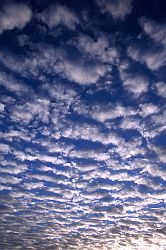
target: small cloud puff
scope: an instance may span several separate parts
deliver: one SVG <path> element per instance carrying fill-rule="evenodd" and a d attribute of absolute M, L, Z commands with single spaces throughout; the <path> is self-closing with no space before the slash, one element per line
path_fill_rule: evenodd
<path fill-rule="evenodd" d="M 79 22 L 79 20 L 76 14 L 71 10 L 67 7 L 59 4 L 55 5 L 50 6 L 40 14 L 39 15 L 39 19 L 40 19 L 51 28 L 56 27 L 59 25 L 61 25 L 65 26 L 69 29 L 74 30 L 76 26 Z"/>
<path fill-rule="evenodd" d="M 96 0 L 97 3 L 101 9 L 102 12 L 105 13 L 110 13 L 114 19 L 119 19 L 124 20 L 126 16 L 130 14 L 132 10 L 132 0 L 100 0 Z"/>
<path fill-rule="evenodd" d="M 11 2 L 5 5 L 4 5 L 0 11 L 0 34 L 1 34 L 6 30 L 11 30 L 15 28 L 22 29 L 24 28 L 26 24 L 30 21 L 32 17 L 32 13 L 30 8 L 25 4 L 21 3 L 17 3 Z"/>
<path fill-rule="evenodd" d="M 166 98 L 166 83 L 162 81 L 161 82 L 157 82 L 156 84 L 157 94 L 162 97 L 165 98 Z"/>

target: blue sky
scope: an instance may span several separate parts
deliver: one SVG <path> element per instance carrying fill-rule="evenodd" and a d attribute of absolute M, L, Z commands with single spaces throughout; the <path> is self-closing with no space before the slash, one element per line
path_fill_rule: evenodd
<path fill-rule="evenodd" d="M 166 4 L 164 0 L 116 0 L 64 1 L 0 1 L 0 157 L 0 250 L 20 249 L 95 250 L 166 249 L 166 119 L 166 21 L 165 10 Z"/>

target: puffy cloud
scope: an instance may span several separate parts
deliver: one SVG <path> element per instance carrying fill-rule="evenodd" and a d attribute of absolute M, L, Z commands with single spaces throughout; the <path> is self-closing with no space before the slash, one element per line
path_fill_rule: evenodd
<path fill-rule="evenodd" d="M 120 128 L 125 129 L 136 129 L 140 130 L 140 126 L 141 127 L 139 119 L 137 119 L 126 117 L 128 118 L 124 118 L 121 123 L 120 126 Z"/>
<path fill-rule="evenodd" d="M 5 105 L 2 103 L 0 103 L 0 112 L 3 112 L 5 108 Z"/>
<path fill-rule="evenodd" d="M 110 47 L 109 42 L 109 40 L 105 34 L 101 35 L 96 39 L 98 40 L 94 40 L 89 36 L 82 34 L 77 38 L 77 40 L 73 42 L 70 42 L 77 47 L 81 52 L 84 58 L 85 56 L 85 58 L 89 57 L 90 59 L 97 60 L 107 63 L 113 63 L 118 57 L 118 53 L 116 48 L 114 47 Z"/>
<path fill-rule="evenodd" d="M 155 86 L 157 90 L 158 95 L 164 98 L 166 98 L 166 83 L 162 81 L 158 82 L 155 84 Z"/>
<path fill-rule="evenodd" d="M 16 105 L 13 109 L 11 113 L 11 118 L 13 121 L 18 122 L 28 123 L 32 120 L 33 120 L 35 116 L 37 116 L 39 120 L 40 120 L 47 123 L 49 119 L 49 101 L 48 101 L 45 99 L 38 99 L 37 101 L 33 102 L 28 102 L 22 105 Z"/>
<path fill-rule="evenodd" d="M 155 124 L 160 126 L 158 129 L 159 133 L 160 131 L 161 133 L 162 129 L 165 129 L 166 115 L 166 111 L 164 110 L 159 114 L 155 114 L 152 116 L 152 120 Z"/>
<path fill-rule="evenodd" d="M 18 95 L 22 94 L 23 93 L 29 92 L 30 91 L 30 87 L 29 89 L 23 82 L 16 81 L 16 79 L 10 75 L 5 74 L 7 73 L 1 72 L 0 77 L 0 86 L 4 87 L 9 91 L 14 92 Z M 3 56 L 0 52 L 0 58 L 4 57 Z"/>
<path fill-rule="evenodd" d="M 54 74 L 59 74 L 61 77 L 77 83 L 86 85 L 90 84 L 95 83 L 108 72 L 110 72 L 112 68 L 111 65 L 107 65 L 101 62 L 97 62 L 93 60 L 90 61 L 86 60 L 80 56 L 74 58 L 65 51 L 60 48 L 54 48 L 46 44 L 42 45 L 40 44 L 35 53 L 32 57 L 22 58 L 18 60 L 17 56 L 9 54 L 6 52 L 0 52 L 0 58 L 3 64 L 11 70 L 23 75 L 25 77 L 31 77 L 36 78 L 43 81 L 45 78 L 45 74 L 56 75 Z M 18 84 L 12 84 L 11 87 L 8 83 L 6 86 L 12 90 L 14 88 L 19 91 L 20 87 Z M 1 84 L 5 85 L 4 80 Z"/>
<path fill-rule="evenodd" d="M 44 187 L 44 183 L 42 182 L 27 182 L 23 184 L 23 187 L 28 190 L 39 189 L 43 188 Z"/>
<path fill-rule="evenodd" d="M 166 163 L 166 149 L 163 147 L 161 147 L 153 146 L 153 148 L 156 153 L 158 157 L 160 162 L 165 163 Z M 159 172 L 163 173 L 163 177 L 162 176 L 161 174 L 161 178 L 165 178 L 163 179 L 166 180 L 166 171 L 161 171 Z"/>
<path fill-rule="evenodd" d="M 123 71 L 122 71 L 120 75 L 121 75 L 121 78 L 123 82 L 124 87 L 136 97 L 138 97 L 142 94 L 148 91 L 148 84 L 149 86 L 148 79 L 145 77 L 140 75 L 134 74 L 129 74 Z"/>
<path fill-rule="evenodd" d="M 164 45 L 165 47 L 166 45 L 166 25 L 164 24 L 160 24 L 150 19 L 145 18 L 147 17 L 143 17 L 140 19 L 140 23 L 145 33 L 150 37 L 156 42 L 158 43 L 158 42 Z"/>
<path fill-rule="evenodd" d="M 4 153 L 9 153 L 12 149 L 8 144 L 0 143 L 0 151 Z"/>
<path fill-rule="evenodd" d="M 124 20 L 126 16 L 130 14 L 132 10 L 132 4 L 133 0 L 96 0 L 97 3 L 101 9 L 101 10 L 104 14 L 106 12 L 111 14 L 114 19 L 119 19 Z"/>
<path fill-rule="evenodd" d="M 128 50 L 128 54 L 132 59 L 142 63 L 145 63 L 149 69 L 154 70 L 158 70 L 160 67 L 165 66 L 166 62 L 166 48 L 165 50 L 166 44 L 166 29 L 164 24 L 159 24 L 152 20 L 143 17 L 140 19 L 140 23 L 143 29 L 144 33 L 152 39 L 153 39 L 156 44 L 156 46 L 152 44 L 153 45 L 149 48 L 141 48 L 134 46 L 129 46 Z"/>
<path fill-rule="evenodd" d="M 165 48 L 164 50 L 160 48 L 155 48 L 157 49 L 152 48 L 144 49 L 138 47 L 134 47 L 130 46 L 128 49 L 128 54 L 132 59 L 141 63 L 145 63 L 149 69 L 153 70 L 157 70 L 161 67 L 165 65 L 166 61 L 166 57 Z"/>
<path fill-rule="evenodd" d="M 78 171 L 85 172 L 90 171 L 98 169 L 99 166 L 97 164 L 93 163 L 89 164 L 91 163 L 87 164 L 82 164 L 78 163 L 80 164 L 74 163 L 73 165 L 78 169 L 80 170 Z"/>
<path fill-rule="evenodd" d="M 19 162 L 6 161 L 2 161 L 2 167 L 0 167 L 0 171 L 1 173 L 5 173 L 17 175 L 26 171 L 27 169 L 27 165 L 18 163 Z"/>
<path fill-rule="evenodd" d="M 71 138 L 77 140 L 88 140 L 92 142 L 99 142 L 103 144 L 104 145 L 112 144 L 115 145 L 123 145 L 124 141 L 124 139 L 114 133 L 102 133 L 97 126 L 94 126 L 89 124 L 83 123 L 85 124 L 74 124 L 64 128 L 64 129 L 61 130 L 61 137 L 67 138 Z"/>
<path fill-rule="evenodd" d="M 40 14 L 39 13 L 39 18 L 51 28 L 56 27 L 59 25 L 63 25 L 72 30 L 74 30 L 76 26 L 79 22 L 79 20 L 77 16 L 74 11 L 71 10 L 67 7 L 63 5 L 57 4 L 58 5 L 53 5 L 49 7 Z"/>
<path fill-rule="evenodd" d="M 29 78 L 34 77 L 38 79 L 43 81 L 44 77 L 44 73 L 48 72 L 46 73 L 52 74 L 53 70 L 53 68 L 57 60 L 56 49 L 46 44 L 40 44 L 39 42 L 39 45 L 34 47 L 35 51 L 34 55 L 24 57 L 24 55 L 18 57 L 17 55 L 4 50 L 0 52 L 0 58 L 2 63 L 8 68 L 14 72 L 16 72 L 22 76 L 26 78 Z M 20 88 L 15 84 L 7 84 L 7 87 L 12 89 L 16 88 Z M 42 77 L 41 74 L 41 70 L 42 72 Z M 33 45 L 30 46 L 33 47 Z"/>
<path fill-rule="evenodd" d="M 19 183 L 23 180 L 20 178 L 19 178 L 9 175 L 4 175 L 6 176 L 1 176 L 1 184 L 9 184 L 14 185 Z"/>
<path fill-rule="evenodd" d="M 0 11 L 0 33 L 2 33 L 6 30 L 11 30 L 15 28 L 22 29 L 24 28 L 27 23 L 31 20 L 32 14 L 31 10 L 30 9 L 27 5 L 23 3 L 9 2 L 4 5 Z"/>
<path fill-rule="evenodd" d="M 166 181 L 166 171 L 161 168 L 160 168 L 156 165 L 148 163 L 146 167 L 144 168 L 142 172 L 148 171 L 147 172 L 154 177 L 159 177 Z M 166 157 L 164 157 L 165 155 L 165 150 L 161 150 L 160 148 L 156 147 L 154 147 L 156 151 L 157 154 L 158 152 L 159 156 L 159 157 L 162 162 L 166 162 Z M 163 155 L 163 160 L 162 158 Z M 160 157 L 161 155 L 161 159 Z"/>
<path fill-rule="evenodd" d="M 102 64 L 94 64 L 96 63 L 89 64 L 82 61 L 77 61 L 71 60 L 67 58 L 63 58 L 62 61 L 58 61 L 60 62 L 56 65 L 55 70 L 59 73 L 64 77 L 71 81 L 73 81 L 79 84 L 83 84 L 86 85 L 94 83 L 96 83 L 100 78 L 101 77 L 105 75 L 107 71 L 107 66 Z"/>
<path fill-rule="evenodd" d="M 135 110 L 131 107 L 126 107 L 119 103 L 118 103 L 114 105 L 97 105 L 99 104 L 89 106 L 87 105 L 82 101 L 80 103 L 79 99 L 78 101 L 73 104 L 75 105 L 72 105 L 73 110 L 77 113 L 85 116 L 89 118 L 89 117 L 103 123 L 111 119 L 114 119 L 119 117 L 132 116 L 136 114 L 137 114 L 137 110 Z"/>
<path fill-rule="evenodd" d="M 140 105 L 141 111 L 138 113 L 141 115 L 146 116 L 154 114 L 159 113 L 160 110 L 159 107 L 151 103 L 145 103 Z"/>
<path fill-rule="evenodd" d="M 155 137 L 166 129 L 166 113 L 162 104 L 164 100 L 154 96 L 154 88 L 159 96 L 165 97 L 165 82 L 158 82 L 149 88 L 149 79 L 152 78 L 152 82 L 156 81 L 158 74 L 150 74 L 145 71 L 141 71 L 144 67 L 137 69 L 134 64 L 129 68 L 130 59 L 126 64 L 121 60 L 123 64 L 119 69 L 120 75 L 124 88 L 122 88 L 117 71 L 119 56 L 118 50 L 119 42 L 111 38 L 114 34 L 101 33 L 96 26 L 91 29 L 94 22 L 90 20 L 92 24 L 89 28 L 81 26 L 83 31 L 86 35 L 70 31 L 69 40 L 65 33 L 60 35 L 60 43 L 53 44 L 53 36 L 50 45 L 36 40 L 34 44 L 30 35 L 20 37 L 21 52 L 25 53 L 17 55 L 5 49 L 1 51 L 0 58 L 4 70 L 8 69 L 9 74 L 1 73 L 0 84 L 4 94 L 0 106 L 2 112 L 1 119 L 2 128 L 0 150 L 3 154 L 0 158 L 0 182 L 1 200 L 0 209 L 2 217 L 0 226 L 1 236 L 0 246 L 6 249 L 21 248 L 35 249 L 38 244 L 43 249 L 80 249 L 122 249 L 126 248 L 141 249 L 165 249 L 164 236 L 164 223 L 165 209 L 164 204 L 166 175 L 164 165 L 166 160 L 164 147 L 154 146 Z M 142 24 L 144 32 L 151 39 L 146 39 L 162 48 L 164 38 L 154 28 L 148 32 L 147 23 Z M 63 22 L 61 17 L 53 24 L 48 24 L 50 28 L 62 25 L 70 29 L 75 29 L 77 22 L 73 21 L 73 25 Z M 53 11 L 58 15 L 60 12 L 64 14 L 67 8 L 61 5 L 54 5 Z M 52 12 L 51 7 L 39 14 L 40 18 L 47 13 L 52 18 Z M 118 6 L 121 1 L 104 1 L 110 4 Z M 47 30 L 41 21 L 37 29 Z M 116 19 L 124 19 L 126 14 L 122 17 L 112 16 Z M 126 54 L 121 45 L 122 57 Z M 111 47 L 112 42 L 117 42 L 116 47 Z M 158 34 L 161 39 L 156 38 L 153 32 Z M 40 33 L 45 42 L 45 33 Z M 66 9 L 61 12 L 57 6 Z M 24 80 L 27 84 L 21 82 L 16 78 Z M 17 245 L 17 235 L 21 241 Z M 143 51 L 140 50 L 143 62 Z M 129 93 L 126 99 L 126 89 Z M 124 5 L 129 1 L 122 1 Z M 118 29 L 118 35 L 122 33 Z M 73 81 L 81 85 L 73 84 Z M 141 95 L 149 91 L 147 95 Z"/>

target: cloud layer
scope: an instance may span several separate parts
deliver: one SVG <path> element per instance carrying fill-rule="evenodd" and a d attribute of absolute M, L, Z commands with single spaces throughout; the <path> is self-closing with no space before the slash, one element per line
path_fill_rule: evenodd
<path fill-rule="evenodd" d="M 143 12 L 137 12 L 139 5 L 138 1 L 111 1 L 103 0 L 85 4 L 69 2 L 59 3 L 46 2 L 26 3 L 10 2 L 0 6 L 0 33 L 1 39 L 0 48 L 0 124 L 1 128 L 0 139 L 0 226 L 1 235 L 0 249 L 66 249 L 70 250 L 113 249 L 123 250 L 128 249 L 139 250 L 156 249 L 165 250 L 166 246 L 165 239 L 166 165 L 166 121 L 165 100 L 166 96 L 165 71 L 165 23 L 159 18 L 155 20 L 153 10 L 156 6 L 153 0 L 146 14 L 146 5 L 142 5 Z"/>

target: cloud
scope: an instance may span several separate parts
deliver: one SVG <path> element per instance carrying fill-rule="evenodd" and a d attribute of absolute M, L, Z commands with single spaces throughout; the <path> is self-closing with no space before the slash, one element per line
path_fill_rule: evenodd
<path fill-rule="evenodd" d="M 1 50 L 0 59 L 4 71 L 0 75 L 1 98 L 0 107 L 1 114 L 0 125 L 2 125 L 0 149 L 2 156 L 0 156 L 0 211 L 2 219 L 0 224 L 1 238 L 0 248 L 8 249 L 19 248 L 36 249 L 37 244 L 43 249 L 112 249 L 120 250 L 125 248 L 142 249 L 165 249 L 164 240 L 165 192 L 166 174 L 165 170 L 166 154 L 164 146 L 159 146 L 161 141 L 164 145 L 164 138 L 162 133 L 166 128 L 166 114 L 164 102 L 165 94 L 165 83 L 159 72 L 151 72 L 129 58 L 125 48 L 136 39 L 127 32 L 125 23 L 121 29 L 113 19 L 110 27 L 106 27 L 110 15 L 102 16 L 95 8 L 90 14 L 95 14 L 91 19 L 85 20 L 81 23 L 76 13 L 63 5 L 58 4 L 51 6 L 38 15 L 40 19 L 35 21 L 35 36 L 26 30 L 26 35 L 21 35 L 14 37 L 14 50 L 16 41 L 20 53 L 10 51 L 10 46 Z M 148 53 L 162 53 L 164 44 L 163 28 L 158 32 L 159 28 L 155 23 L 142 18 L 140 22 L 142 27 L 141 37 L 145 38 L 136 49 L 131 51 L 133 57 L 139 52 L 138 62 L 148 65 L 146 57 Z M 125 11 L 120 14 L 116 12 L 120 5 L 123 10 L 126 4 L 133 1 L 106 1 L 101 1 L 101 11 L 110 13 L 114 19 L 124 20 L 127 15 Z M 48 35 L 48 30 L 44 22 L 51 28 L 56 28 Z M 139 48 L 147 40 L 151 46 Z M 69 12 L 76 17 L 70 24 Z M 153 59 L 155 67 L 164 64 Z M 63 33 L 55 30 L 62 25 L 69 29 L 60 29 Z M 136 27 L 136 36 L 139 31 L 135 21 L 131 31 Z M 102 3 L 112 6 L 105 10 Z M 76 6 L 77 11 L 82 6 Z M 159 134 L 159 139 L 154 137 Z M 101 31 L 106 29 L 108 33 Z"/>
<path fill-rule="evenodd" d="M 135 74 L 130 74 L 123 71 L 122 70 L 120 75 L 123 82 L 123 84 L 126 90 L 132 93 L 136 97 L 138 97 L 142 94 L 148 91 L 148 84 L 149 86 L 148 80 L 147 78 L 141 75 Z"/>
<path fill-rule="evenodd" d="M 58 74 L 61 78 L 64 78 L 68 80 L 73 81 L 79 84 L 88 85 L 96 82 L 108 72 L 110 72 L 112 68 L 111 65 L 106 64 L 101 62 L 97 62 L 93 60 L 89 61 L 84 59 L 81 55 L 73 57 L 72 55 L 65 50 L 61 48 L 55 48 L 46 44 L 40 44 L 34 47 L 35 51 L 33 57 L 25 57 L 23 56 L 20 58 L 13 54 L 9 54 L 8 52 L 4 51 L 0 53 L 0 58 L 3 64 L 7 67 L 13 71 L 18 73 L 27 78 L 36 78 L 42 81 L 46 81 L 45 76 L 48 74 L 54 76 Z M 7 87 L 11 89 L 16 88 L 19 90 L 20 87 L 16 84 L 12 84 L 11 87 L 8 83 Z M 2 82 L 3 86 L 6 84 Z"/>
<path fill-rule="evenodd" d="M 110 47 L 109 40 L 105 34 L 100 35 L 96 40 L 92 39 L 93 38 L 89 36 L 84 34 L 80 34 L 76 41 L 70 42 L 72 44 L 78 48 L 81 52 L 83 57 L 85 58 L 89 57 L 89 59 L 91 59 L 99 61 L 106 63 L 114 63 L 118 58 L 118 53 L 116 48 L 114 47 Z"/>
<path fill-rule="evenodd" d="M 135 110 L 131 107 L 126 107 L 119 103 L 113 105 L 107 104 L 108 105 L 102 104 L 88 105 L 82 101 L 78 100 L 72 106 L 73 110 L 78 114 L 86 116 L 85 117 L 94 119 L 100 122 L 107 126 L 105 122 L 106 122 L 111 119 L 115 119 L 119 117 L 130 116 L 137 114 L 137 110 Z"/>
<path fill-rule="evenodd" d="M 142 172 L 146 172 L 147 171 L 151 176 L 155 177 L 159 177 L 164 180 L 166 181 L 166 171 L 154 164 L 150 164 L 150 162 L 143 170 Z M 158 147 L 154 147 L 154 150 L 155 148 L 157 154 L 158 154 L 160 160 L 164 163 L 166 162 L 165 151 Z"/>
<path fill-rule="evenodd" d="M 49 101 L 45 99 L 39 99 L 34 102 L 28 102 L 22 105 L 17 105 L 13 106 L 11 113 L 11 119 L 16 122 L 24 122 L 22 123 L 27 124 L 31 121 L 36 117 L 45 123 L 47 123 L 49 119 Z"/>
<path fill-rule="evenodd" d="M 157 154 L 157 158 L 158 157 L 160 162 L 165 163 L 166 163 L 166 149 L 164 147 L 160 147 L 154 146 L 152 147 L 156 154 Z M 163 179 L 166 180 L 166 171 L 162 171 L 161 169 L 161 171 L 162 175 L 161 173 L 161 178 L 165 178 Z M 158 172 L 160 172 L 159 170 Z"/>
<path fill-rule="evenodd" d="M 12 149 L 8 144 L 0 143 L 0 152 L 3 152 L 5 154 L 11 152 Z"/>
<path fill-rule="evenodd" d="M 142 33 L 146 35 L 153 40 L 155 44 L 151 43 L 151 47 L 147 46 L 140 48 L 142 47 L 134 46 L 129 46 L 128 50 L 128 54 L 132 59 L 141 63 L 145 63 L 149 69 L 153 70 L 157 70 L 161 67 L 165 66 L 166 62 L 166 28 L 165 24 L 161 24 L 157 23 L 153 20 L 143 17 L 141 18 L 140 19 L 140 24 L 143 29 L 144 33 Z"/>
<path fill-rule="evenodd" d="M 97 3 L 101 9 L 102 12 L 105 13 L 110 13 L 114 19 L 119 19 L 124 20 L 126 16 L 130 14 L 132 10 L 133 5 L 132 7 L 133 0 L 96 0 Z"/>
<path fill-rule="evenodd" d="M 128 118 L 124 118 L 121 123 L 120 126 L 120 128 L 125 129 L 137 129 L 139 130 L 141 126 L 140 123 L 139 119 L 133 118 L 126 117 Z"/>
<path fill-rule="evenodd" d="M 5 173 L 17 175 L 21 173 L 23 173 L 27 170 L 28 166 L 24 164 L 21 164 L 17 162 L 7 161 L 2 161 L 2 164 L 1 162 L 2 167 L 0 167 L 0 171 L 1 173 Z"/>
<path fill-rule="evenodd" d="M 63 128 L 61 131 L 61 137 L 64 138 L 69 138 L 77 140 L 87 140 L 95 143 L 99 143 L 98 142 L 104 145 L 112 144 L 115 145 L 123 145 L 124 141 L 124 139 L 118 135 L 114 133 L 108 132 L 110 133 L 102 133 L 98 127 L 93 125 L 84 123 L 82 124 L 78 124 L 72 123 L 74 124 L 71 124 L 67 127 Z"/>
<path fill-rule="evenodd" d="M 153 20 L 149 19 L 145 17 L 141 17 L 143 18 L 140 18 L 140 23 L 145 33 L 146 34 L 156 42 L 159 43 L 164 44 L 162 45 L 166 46 L 166 26 L 165 24 L 161 24 L 156 22 Z"/>
<path fill-rule="evenodd" d="M 92 84 L 97 82 L 100 78 L 101 77 L 105 75 L 107 71 L 107 67 L 106 65 L 93 63 L 89 64 L 81 60 L 72 60 L 66 57 L 64 57 L 58 62 L 55 68 L 55 69 L 62 77 L 66 78 L 71 81 L 73 81 L 79 84 L 87 85 Z"/>
<path fill-rule="evenodd" d="M 134 60 L 147 65 L 147 67 L 153 71 L 153 70 L 157 70 L 161 67 L 165 65 L 166 61 L 166 57 L 165 48 L 164 50 L 160 48 L 152 48 L 144 49 L 134 46 L 130 46 L 127 51 L 129 56 Z"/>
<path fill-rule="evenodd" d="M 17 95 L 21 95 L 23 93 L 29 92 L 30 90 L 30 88 L 22 82 L 17 81 L 15 78 L 10 75 L 5 74 L 7 73 L 1 72 L 0 77 L 0 86 L 4 87 L 9 91 L 16 93 Z M 0 58 L 4 57 L 3 56 L 0 52 Z"/>
<path fill-rule="evenodd" d="M 19 183 L 23 180 L 20 178 L 19 178 L 9 175 L 4 175 L 6 176 L 1 176 L 1 183 L 4 184 L 9 184 L 14 185 Z"/>
<path fill-rule="evenodd" d="M 82 164 L 78 163 L 80 164 L 77 163 L 72 164 L 78 169 L 80 170 L 78 171 L 85 172 L 86 172 L 98 169 L 99 167 L 96 163 Z"/>
<path fill-rule="evenodd" d="M 63 5 L 57 4 L 58 5 L 53 5 L 49 7 L 40 14 L 38 15 L 41 20 L 51 28 L 57 27 L 58 25 L 62 25 L 67 27 L 69 29 L 74 30 L 77 24 L 79 24 L 79 20 L 75 12 Z"/>
<path fill-rule="evenodd" d="M 0 34 L 7 30 L 11 30 L 15 28 L 22 29 L 24 28 L 26 24 L 30 21 L 32 17 L 32 13 L 30 9 L 26 4 L 13 2 L 9 2 L 4 5 L 0 11 Z"/>
<path fill-rule="evenodd" d="M 109 152 L 104 152 L 104 150 L 102 151 L 92 149 L 78 150 L 74 149 L 70 151 L 69 155 L 71 158 L 75 158 L 92 159 L 98 161 L 104 161 L 109 159 L 110 157 Z"/>
<path fill-rule="evenodd" d="M 42 182 L 25 182 L 23 185 L 24 188 L 28 190 L 36 189 L 40 189 L 44 187 L 44 183 Z"/>
<path fill-rule="evenodd" d="M 5 105 L 2 103 L 0 103 L 0 112 L 3 112 L 5 109 Z"/>
<path fill-rule="evenodd" d="M 151 103 L 145 103 L 140 105 L 141 111 L 138 113 L 143 116 L 148 116 L 154 114 L 156 114 L 160 112 L 160 110 L 158 106 Z"/>
<path fill-rule="evenodd" d="M 157 90 L 157 94 L 162 97 L 165 98 L 166 98 L 166 82 L 160 81 L 161 82 L 157 82 L 155 85 L 155 86 Z"/>

